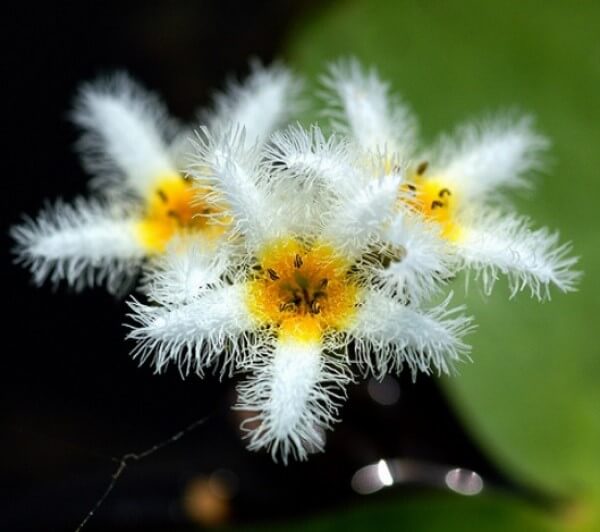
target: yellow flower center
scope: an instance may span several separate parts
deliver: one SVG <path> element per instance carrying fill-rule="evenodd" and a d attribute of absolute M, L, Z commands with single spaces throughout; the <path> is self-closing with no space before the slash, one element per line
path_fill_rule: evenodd
<path fill-rule="evenodd" d="M 145 248 L 151 253 L 163 253 L 169 241 L 177 234 L 188 232 L 201 231 L 205 236 L 217 238 L 225 231 L 225 223 L 217 223 L 209 216 L 222 210 L 202 200 L 209 192 L 208 188 L 193 187 L 190 181 L 185 179 L 179 174 L 174 173 L 162 176 L 158 179 L 146 204 L 145 215 L 138 223 L 138 235 Z"/>
<path fill-rule="evenodd" d="M 323 244 L 307 245 L 291 238 L 276 241 L 264 248 L 258 259 L 255 278 L 248 283 L 247 298 L 248 307 L 252 315 L 260 325 L 272 327 L 280 338 L 290 337 L 296 340 L 305 341 L 319 340 L 325 332 L 344 329 L 354 314 L 360 288 L 348 276 L 350 264 L 336 253 L 331 247 Z"/>
<path fill-rule="evenodd" d="M 422 163 L 416 170 L 409 184 L 402 185 L 402 200 L 408 203 L 413 208 L 419 212 L 427 219 L 440 224 L 443 236 L 450 240 L 457 240 L 460 235 L 460 228 L 455 221 L 456 199 L 454 193 L 442 180 L 434 178 L 424 178 L 423 174 L 426 168 L 426 164 Z"/>

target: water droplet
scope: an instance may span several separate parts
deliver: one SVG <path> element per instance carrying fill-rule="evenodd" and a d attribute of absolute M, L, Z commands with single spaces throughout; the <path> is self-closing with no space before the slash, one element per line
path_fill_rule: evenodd
<path fill-rule="evenodd" d="M 374 493 L 380 490 L 384 487 L 394 485 L 394 479 L 391 473 L 388 463 L 383 459 L 376 463 L 368 465 L 357 470 L 353 476 L 351 482 L 352 489 L 356 492 L 362 495 L 366 495 Z"/>
<path fill-rule="evenodd" d="M 377 466 L 377 470 L 378 476 L 381 482 L 385 486 L 389 486 L 393 485 L 394 481 L 389 467 L 386 461 L 382 459 L 378 462 Z"/>
<path fill-rule="evenodd" d="M 446 485 L 452 490 L 460 494 L 468 496 L 477 495 L 482 491 L 484 483 L 480 475 L 473 471 L 466 469 L 456 468 L 447 472 L 445 479 Z"/>

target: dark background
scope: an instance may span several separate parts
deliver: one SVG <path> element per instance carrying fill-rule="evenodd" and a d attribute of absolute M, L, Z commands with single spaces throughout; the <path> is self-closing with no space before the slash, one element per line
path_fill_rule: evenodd
<path fill-rule="evenodd" d="M 228 2 L 64 3 L 57 5 L 11 7 L 3 31 L 8 55 L 3 78 L 5 94 L 4 152 L 9 162 L 2 180 L 4 314 L 0 467 L 3 481 L 0 502 L 0 530 L 74 530 L 105 490 L 117 465 L 114 459 L 131 452 L 142 452 L 205 416 L 207 421 L 167 447 L 130 464 L 104 504 L 87 526 L 87 530 L 181 530 L 196 524 L 265 522 L 305 516 L 366 500 L 351 491 L 350 480 L 356 469 L 385 457 L 398 457 L 472 468 L 490 482 L 516 490 L 479 453 L 450 410 L 433 379 L 422 376 L 415 385 L 406 374 L 400 378 L 400 400 L 393 406 L 380 406 L 370 398 L 365 383 L 351 386 L 340 424 L 329 434 L 326 454 L 315 455 L 306 463 L 275 465 L 267 455 L 246 452 L 238 432 L 239 420 L 228 409 L 235 399 L 233 380 L 182 378 L 173 370 L 156 377 L 150 367 L 140 367 L 127 355 L 132 346 L 124 341 L 126 304 L 97 289 L 75 295 L 64 286 L 34 288 L 27 272 L 12 264 L 8 226 L 19 222 L 24 213 L 34 216 L 46 201 L 86 194 L 87 178 L 72 147 L 79 134 L 66 117 L 78 84 L 115 69 L 125 69 L 146 86 L 162 95 L 173 115 L 188 121 L 200 106 L 209 104 L 211 91 L 222 87 L 228 75 L 244 76 L 250 55 L 267 62 L 283 54 L 287 34 L 306 17 L 322 7 L 322 2 L 289 0 L 268 2 Z M 221 480 L 233 479 L 225 496 L 219 499 L 207 480 L 216 471 Z M 393 489 L 414 491 L 423 487 L 410 485 Z"/>

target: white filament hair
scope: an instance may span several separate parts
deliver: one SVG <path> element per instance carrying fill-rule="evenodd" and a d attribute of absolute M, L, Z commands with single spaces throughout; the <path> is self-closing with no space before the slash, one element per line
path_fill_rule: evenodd
<path fill-rule="evenodd" d="M 310 453 L 323 451 L 325 440 L 324 431 L 331 428 L 336 419 L 340 405 L 346 396 L 344 387 L 351 379 L 342 366 L 330 355 L 324 357 L 320 343 L 301 342 L 290 340 L 279 340 L 268 357 L 263 356 L 253 364 L 254 373 L 249 379 L 238 386 L 238 403 L 235 409 L 258 412 L 255 416 L 245 421 L 242 427 L 249 439 L 248 449 L 253 450 L 268 449 L 275 461 L 279 456 L 286 465 L 290 454 L 294 459 L 305 460 Z"/>
<path fill-rule="evenodd" d="M 132 312 L 130 316 L 137 325 L 132 326 L 127 338 L 135 340 L 137 344 L 132 352 L 133 358 L 139 358 L 141 365 L 151 358 L 156 372 L 160 373 L 169 363 L 176 363 L 182 376 L 194 372 L 199 375 L 203 375 L 205 369 L 216 363 L 221 367 L 221 373 L 231 372 L 241 357 L 246 355 L 246 351 L 252 351 L 252 345 L 245 334 L 254 327 L 244 302 L 245 292 L 243 285 L 228 285 L 205 291 L 190 302 L 180 305 L 151 306 L 142 304 L 135 300 L 129 302 Z"/>
<path fill-rule="evenodd" d="M 47 279 L 54 283 L 64 280 L 76 290 L 103 284 L 113 293 L 118 293 L 127 288 L 134 278 L 145 255 L 145 251 L 136 233 L 136 220 L 132 215 L 133 207 L 127 215 L 125 205 L 120 209 L 110 208 L 98 202 L 77 199 L 72 206 L 61 202 L 45 208 L 35 220 L 28 219 L 22 224 L 12 228 L 11 233 L 16 243 L 17 260 L 31 271 L 35 283 L 40 285 Z"/>
<path fill-rule="evenodd" d="M 362 149 L 372 151 L 389 151 L 398 152 L 405 158 L 410 156 L 415 140 L 417 126 L 416 121 L 408 107 L 389 94 L 389 84 L 381 80 L 374 69 L 366 70 L 356 60 L 352 59 L 331 64 L 327 75 L 322 79 L 327 91 L 327 103 L 332 107 L 329 111 L 334 128 L 352 137 Z"/>
<path fill-rule="evenodd" d="M 354 324 L 348 332 L 355 340 L 358 362 L 379 378 L 392 371 L 400 372 L 405 364 L 409 367 L 414 379 L 419 371 L 428 374 L 434 369 L 440 374 L 451 372 L 455 363 L 469 353 L 470 348 L 461 338 L 473 329 L 472 319 L 461 314 L 465 307 L 448 308 L 451 294 L 444 303 L 425 312 L 418 310 L 416 306 L 403 304 L 380 292 L 369 291 L 365 297 Z"/>
<path fill-rule="evenodd" d="M 550 298 L 550 285 L 554 285 L 562 292 L 575 292 L 581 273 L 573 269 L 578 261 L 577 257 L 570 256 L 571 246 L 570 242 L 559 244 L 559 232 L 551 232 L 546 228 L 532 229 L 528 219 L 514 215 L 503 215 L 497 211 L 475 219 L 464 229 L 460 239 L 455 245 L 457 252 L 467 267 L 475 271 L 475 277 L 481 279 L 484 293 L 489 294 L 501 273 L 507 277 L 512 298 L 519 292 L 528 288 L 532 295 L 540 299 Z"/>
<path fill-rule="evenodd" d="M 205 127 L 201 127 L 193 141 L 196 151 L 188 170 L 191 176 L 199 180 L 201 186 L 210 185 L 214 192 L 205 197 L 205 201 L 216 203 L 221 210 L 220 216 L 226 215 L 233 218 L 233 231 L 245 237 L 249 246 L 257 246 L 273 237 L 273 230 L 277 230 L 278 226 L 273 219 L 276 213 L 275 206 L 270 201 L 263 170 L 261 166 L 261 153 L 257 148 L 245 149 L 245 131 L 234 126 L 223 134 L 213 135 Z M 223 211 L 223 201 L 227 207 Z"/>
<path fill-rule="evenodd" d="M 324 213 L 328 212 L 329 207 L 336 199 L 333 191 L 316 182 L 304 181 L 292 179 L 280 175 L 271 182 L 269 194 L 271 214 L 273 225 L 272 233 L 280 235 L 315 235 L 320 232 Z"/>
<path fill-rule="evenodd" d="M 515 120 L 506 117 L 475 124 L 468 124 L 460 127 L 452 137 L 443 137 L 429 160 L 435 162 L 428 174 L 441 177 L 448 182 L 449 187 L 458 189 L 465 198 L 472 199 L 488 195 L 500 188 L 522 188 L 530 185 L 526 175 L 534 170 L 542 169 L 542 153 L 548 146 L 547 140 L 534 131 L 532 126 L 533 122 L 529 116 Z"/>
<path fill-rule="evenodd" d="M 217 251 L 214 244 L 200 235 L 196 235 L 188 237 L 172 239 L 166 252 L 153 258 L 145 267 L 144 276 L 141 283 L 144 291 L 150 300 L 163 305 L 179 305 L 191 302 L 206 290 L 217 285 L 227 270 L 227 256 L 224 243 Z"/>
<path fill-rule="evenodd" d="M 383 225 L 391 220 L 398 203 L 398 191 L 402 179 L 402 175 L 389 175 L 378 178 L 374 178 L 365 186 L 352 192 L 354 193 L 341 198 L 337 205 L 333 206 L 323 230 L 323 236 L 334 243 L 342 251 L 345 256 L 354 257 L 364 252 L 371 242 L 379 236 Z"/>
<path fill-rule="evenodd" d="M 270 185 L 273 205 L 277 205 L 278 214 L 277 218 L 285 222 L 288 232 L 297 234 L 318 233 L 321 229 L 322 222 L 341 194 L 351 195 L 363 185 L 351 157 L 346 138 L 333 136 L 327 139 L 318 126 L 314 125 L 307 129 L 298 125 L 274 133 L 266 147 L 265 166 L 271 177 Z"/>
<path fill-rule="evenodd" d="M 318 187 L 322 184 L 338 192 L 353 192 L 360 183 L 360 176 L 355 164 L 355 155 L 352 155 L 348 139 L 342 136 L 332 135 L 327 139 L 318 125 L 312 125 L 308 128 L 304 128 L 300 125 L 296 124 L 284 130 L 275 132 L 272 136 L 266 150 L 266 160 L 275 174 L 283 173 L 284 177 L 305 183 L 305 188 Z"/>
<path fill-rule="evenodd" d="M 123 72 L 106 79 L 84 85 L 80 91 L 73 114 L 73 120 L 85 130 L 79 144 L 87 168 L 98 177 L 95 183 L 98 187 L 108 186 L 129 193 L 134 192 L 144 197 L 155 179 L 162 174 L 174 173 L 177 169 L 170 156 L 167 143 L 174 134 L 174 128 L 163 105 L 155 95 L 146 91 L 134 82 Z"/>
<path fill-rule="evenodd" d="M 226 131 L 232 124 L 245 128 L 246 134 L 244 142 L 246 148 L 264 143 L 270 134 L 278 127 L 285 123 L 299 108 L 298 99 L 302 83 L 286 68 L 278 64 L 265 68 L 257 62 L 252 62 L 250 75 L 243 83 L 231 82 L 225 91 L 216 95 L 215 100 L 215 112 L 209 120 L 209 129 L 213 132 Z"/>
<path fill-rule="evenodd" d="M 426 300 L 439 291 L 447 279 L 452 275 L 455 264 L 452 249 L 440 234 L 437 224 L 428 223 L 417 216 L 404 212 L 399 212 L 383 230 L 381 239 L 383 248 L 382 253 L 388 252 L 390 260 L 388 267 L 378 266 L 375 270 L 375 277 L 378 285 L 387 293 L 405 302 L 419 303 Z M 391 249 L 387 250 L 388 245 Z"/>

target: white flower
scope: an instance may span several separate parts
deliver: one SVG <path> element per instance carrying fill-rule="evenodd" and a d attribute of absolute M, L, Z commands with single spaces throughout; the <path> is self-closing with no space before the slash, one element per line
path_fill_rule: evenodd
<path fill-rule="evenodd" d="M 290 218 L 299 221 L 299 227 L 322 219 L 324 209 L 317 199 L 341 206 L 338 218 L 331 221 L 326 231 L 333 232 L 333 239 L 339 239 L 339 235 L 347 235 L 339 243 L 349 255 L 359 252 L 371 240 L 376 259 L 370 267 L 371 281 L 388 293 L 406 301 L 420 302 L 428 299 L 443 286 L 445 280 L 451 276 L 456 262 L 451 249 L 438 227 L 424 221 L 402 208 L 403 200 L 411 197 L 403 189 L 407 183 L 404 165 L 393 154 L 387 155 L 383 152 L 369 153 L 342 136 L 334 135 L 326 139 L 318 127 L 314 126 L 308 130 L 292 127 L 274 134 L 270 143 L 267 160 L 275 172 L 282 172 L 294 178 L 289 186 L 296 188 L 282 202 L 287 212 L 296 214 Z M 372 253 L 360 259 L 370 261 Z M 387 223 L 381 224 L 381 217 L 385 217 Z"/>
<path fill-rule="evenodd" d="M 373 151 L 381 150 L 400 151 L 407 157 L 417 135 L 417 123 L 410 109 L 398 98 L 390 97 L 388 83 L 382 81 L 375 70 L 365 71 L 356 60 L 345 60 L 332 64 L 327 75 L 323 77 L 323 84 L 327 90 L 325 114 L 331 117 L 335 129 L 354 139 L 362 149 Z"/>
<path fill-rule="evenodd" d="M 329 91 L 327 99 L 335 116 L 333 127 L 350 135 L 359 148 L 372 154 L 391 170 L 398 160 L 408 162 L 407 177 L 401 188 L 405 215 L 411 218 L 416 214 L 442 236 L 462 266 L 472 269 L 483 281 L 484 292 L 489 293 L 499 274 L 507 275 L 512 296 L 527 287 L 538 298 L 549 297 L 549 288 L 552 284 L 565 293 L 574 290 L 580 274 L 573 270 L 578 258 L 570 256 L 570 244 L 558 244 L 558 234 L 544 229 L 532 229 L 528 220 L 510 212 L 503 204 L 501 194 L 504 190 L 529 186 L 527 174 L 540 168 L 540 154 L 548 142 L 533 130 L 531 118 L 510 119 L 506 117 L 463 126 L 451 137 L 443 137 L 434 148 L 419 154 L 414 141 L 415 122 L 410 112 L 390 99 L 387 85 L 379 79 L 374 71 L 365 72 L 355 61 L 334 64 L 324 82 Z M 399 269 L 407 268 L 412 258 L 398 265 Z M 388 273 L 392 277 L 393 267 Z"/>
<path fill-rule="evenodd" d="M 90 200 L 78 199 L 71 205 L 60 202 L 45 209 L 38 217 L 12 229 L 19 261 L 31 270 L 36 284 L 48 279 L 54 282 L 64 280 L 77 289 L 102 283 L 112 292 L 121 291 L 130 283 L 145 258 L 161 256 L 169 246 L 182 250 L 187 237 L 199 236 L 205 252 L 212 254 L 226 228 L 226 221 L 219 214 L 223 207 L 217 202 L 205 199 L 212 193 L 203 182 L 192 183 L 182 172 L 186 131 L 177 129 L 168 117 L 164 107 L 155 95 L 148 93 L 123 74 L 82 87 L 72 116 L 84 133 L 79 143 L 85 166 L 94 176 L 91 184 L 98 197 Z M 255 66 L 246 82 L 217 97 L 217 109 L 209 119 L 216 131 L 232 121 L 247 129 L 246 137 L 252 142 L 263 142 L 276 126 L 288 119 L 298 92 L 298 81 L 283 67 L 264 68 Z"/>
<path fill-rule="evenodd" d="M 251 450 L 269 448 L 273 457 L 306 459 L 308 453 L 324 449 L 324 431 L 332 427 L 345 396 L 345 385 L 352 380 L 352 366 L 379 378 L 406 365 L 414 372 L 447 372 L 470 349 L 461 339 L 471 328 L 471 320 L 461 314 L 462 309 L 448 310 L 448 303 L 428 311 L 380 287 L 375 281 L 380 276 L 382 251 L 390 246 L 380 238 L 387 231 L 402 233 L 397 224 L 397 194 L 404 177 L 401 172 L 374 177 L 355 167 L 348 179 L 369 183 L 350 192 L 352 182 L 336 189 L 336 175 L 352 160 L 341 142 L 325 138 L 316 128 L 308 132 L 296 127 L 274 136 L 266 152 L 248 146 L 238 128 L 214 136 L 205 129 L 198 134 L 196 161 L 189 170 L 194 178 L 209 184 L 226 206 L 224 215 L 231 219 L 231 241 L 236 248 L 228 253 L 228 274 L 181 304 L 154 296 L 163 306 L 131 304 L 136 325 L 129 336 L 138 342 L 133 354 L 145 360 L 151 356 L 157 371 L 174 362 L 182 372 L 194 371 L 201 375 L 208 366 L 220 367 L 222 373 L 251 372 L 249 378 L 239 386 L 238 408 L 257 413 L 244 425 Z M 320 179 L 313 171 L 301 172 L 302 159 L 322 162 L 332 179 Z M 329 193 L 310 194 L 313 185 Z M 297 208 L 301 201 L 313 203 L 308 209 Z M 173 270 L 169 279 L 186 278 Z M 418 246 L 418 230 L 411 234 Z M 180 266 L 175 260 L 170 266 L 176 270 Z M 286 164 L 294 157 L 298 165 Z"/>

